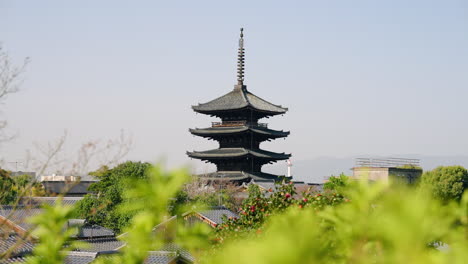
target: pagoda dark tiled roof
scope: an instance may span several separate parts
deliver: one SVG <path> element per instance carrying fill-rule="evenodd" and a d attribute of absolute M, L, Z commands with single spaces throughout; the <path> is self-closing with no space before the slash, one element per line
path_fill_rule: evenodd
<path fill-rule="evenodd" d="M 209 112 L 218 111 L 233 110 L 242 109 L 247 107 L 251 107 L 257 110 L 276 114 L 280 114 L 285 113 L 288 109 L 281 106 L 270 103 L 247 91 L 244 85 L 244 88 L 236 89 L 220 97 L 206 103 L 200 104 L 196 106 L 192 106 L 193 109 L 198 112 Z"/>
<path fill-rule="evenodd" d="M 273 181 L 279 177 L 281 176 L 262 172 L 255 172 L 233 171 L 218 171 L 216 172 L 196 175 L 199 177 L 208 180 L 222 180 L 237 181 L 251 179 L 264 181 L 265 180 L 269 180 Z"/>
<path fill-rule="evenodd" d="M 190 157 L 203 159 L 210 158 L 225 158 L 240 157 L 248 155 L 252 155 L 258 158 L 272 159 L 277 160 L 282 160 L 287 159 L 292 155 L 283 153 L 278 153 L 257 149 L 253 150 L 242 148 L 222 148 L 218 149 L 212 149 L 214 150 L 187 152 Z"/>
<path fill-rule="evenodd" d="M 207 135 L 226 134 L 230 134 L 241 133 L 249 130 L 259 134 L 275 137 L 286 137 L 291 133 L 289 132 L 274 130 L 262 127 L 240 126 L 236 127 L 212 127 L 206 128 L 188 129 L 192 134 L 199 135 Z"/>

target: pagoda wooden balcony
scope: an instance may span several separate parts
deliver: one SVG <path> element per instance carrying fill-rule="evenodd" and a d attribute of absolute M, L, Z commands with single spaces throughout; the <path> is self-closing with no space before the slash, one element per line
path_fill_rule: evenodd
<path fill-rule="evenodd" d="M 212 127 L 233 127 L 244 126 L 259 127 L 268 128 L 268 124 L 266 123 L 250 123 L 246 121 L 224 121 L 222 122 L 212 122 Z"/>

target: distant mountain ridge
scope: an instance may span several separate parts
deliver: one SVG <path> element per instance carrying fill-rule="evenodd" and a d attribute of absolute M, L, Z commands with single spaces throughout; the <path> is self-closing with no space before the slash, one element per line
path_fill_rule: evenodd
<path fill-rule="evenodd" d="M 355 166 L 355 159 L 361 157 L 382 158 L 385 156 L 368 156 L 361 155 L 355 156 L 341 158 L 333 157 L 320 157 L 309 160 L 302 160 L 298 161 L 292 160 L 293 164 L 292 169 L 293 180 L 302 181 L 310 183 L 323 183 L 326 177 L 333 175 L 338 175 L 341 173 L 348 175 L 352 174 L 351 168 Z M 460 165 L 468 169 L 468 155 L 441 156 L 419 155 L 393 155 L 390 157 L 402 158 L 420 159 L 420 163 L 423 170 L 431 170 L 438 166 Z M 285 162 L 281 162 L 267 167 L 263 170 L 266 172 L 284 175 L 287 173 L 287 166 Z"/>

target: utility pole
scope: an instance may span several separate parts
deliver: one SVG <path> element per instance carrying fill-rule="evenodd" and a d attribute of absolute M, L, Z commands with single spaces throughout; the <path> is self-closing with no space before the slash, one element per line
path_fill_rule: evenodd
<path fill-rule="evenodd" d="M 19 161 L 14 161 L 12 162 L 7 162 L 10 163 L 14 163 L 15 165 L 15 171 L 18 171 L 18 164 L 23 164 L 23 162 Z"/>

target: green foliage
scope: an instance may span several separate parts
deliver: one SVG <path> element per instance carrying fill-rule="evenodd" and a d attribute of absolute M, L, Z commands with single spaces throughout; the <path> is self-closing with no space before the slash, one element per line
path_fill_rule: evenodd
<path fill-rule="evenodd" d="M 119 206 L 118 210 L 129 213 L 134 215 L 122 238 L 127 243 L 123 249 L 122 254 L 108 259 L 104 258 L 98 259 L 98 263 L 119 263 L 132 264 L 143 263 L 150 250 L 156 250 L 162 246 L 165 237 L 154 230 L 155 226 L 168 218 L 167 210 L 173 197 L 179 193 L 184 183 L 190 178 L 187 170 L 176 170 L 168 173 L 162 170 L 159 166 L 150 169 L 148 179 L 137 179 L 124 193 L 124 202 Z M 177 240 L 181 246 L 191 249 L 199 247 L 205 247 L 208 240 L 208 234 L 206 225 L 197 225 L 194 229 L 188 230 L 182 225 L 177 227 L 178 233 Z"/>
<path fill-rule="evenodd" d="M 405 169 L 409 169 L 418 170 L 422 171 L 422 168 L 419 166 L 418 166 L 411 164 L 406 164 L 404 165 L 396 167 L 398 168 Z"/>
<path fill-rule="evenodd" d="M 25 174 L 24 175 L 20 175 L 13 177 L 13 179 L 15 186 L 16 190 L 18 190 L 18 196 L 22 197 L 23 196 L 45 196 L 46 192 L 42 184 L 41 183 L 36 181 L 32 176 Z"/>
<path fill-rule="evenodd" d="M 297 195 L 294 185 L 283 182 L 266 194 L 255 185 L 249 186 L 249 196 L 244 202 L 239 220 L 229 219 L 217 229 L 217 238 L 224 241 L 213 250 L 208 250 L 208 226 L 203 224 L 190 228 L 179 226 L 175 240 L 194 252 L 205 251 L 204 257 L 197 256 L 200 263 L 392 263 L 410 263 L 421 264 L 444 263 L 465 263 L 468 255 L 468 193 L 458 202 L 443 203 L 422 189 L 418 191 L 401 185 L 368 182 L 364 181 L 349 181 L 339 192 L 327 191 L 323 193 Z M 153 228 L 169 216 L 166 212 L 173 197 L 177 195 L 189 177 L 186 170 L 179 170 L 168 173 L 157 167 L 150 170 L 146 176 L 126 183 L 128 187 L 122 194 L 123 202 L 115 210 L 134 216 L 121 238 L 127 243 L 121 254 L 106 258 L 98 258 L 97 263 L 143 263 L 149 251 L 159 249 L 166 237 Z M 34 250 L 35 256 L 29 263 L 63 263 L 63 246 L 67 243 L 70 232 L 64 230 L 65 220 L 71 216 L 71 211 L 59 203 L 54 207 L 46 206 L 46 212 L 32 221 L 39 227 L 32 233 L 39 237 L 40 245 Z M 449 250 L 437 249 L 441 244 Z M 77 246 L 72 244 L 67 250 Z"/>
<path fill-rule="evenodd" d="M 37 182 L 31 176 L 27 175 L 21 175 L 12 177 L 9 171 L 4 170 L 0 168 L 0 204 L 5 205 L 14 205 L 21 197 L 26 196 L 45 196 L 45 191 L 41 183 Z"/>
<path fill-rule="evenodd" d="M 268 219 L 262 233 L 245 239 L 231 241 L 218 250 L 216 254 L 201 261 L 201 263 L 347 263 L 465 263 L 468 258 L 468 239 L 468 194 L 463 197 L 462 203 L 444 205 L 427 194 L 402 187 L 375 183 L 371 185 L 367 181 L 351 182 L 345 194 L 351 201 L 348 202 L 325 206 L 321 211 L 312 206 L 302 208 L 292 205 L 283 213 L 274 215 Z M 434 248 L 438 245 L 448 245 L 449 250 L 439 250 Z"/>
<path fill-rule="evenodd" d="M 51 206 L 46 204 L 43 206 L 44 212 L 32 218 L 30 222 L 37 227 L 32 231 L 32 235 L 38 239 L 39 243 L 34 248 L 33 252 L 34 256 L 26 259 L 28 264 L 59 264 L 64 263 L 66 252 L 84 245 L 83 244 L 70 240 L 70 236 L 76 232 L 76 228 L 66 228 L 68 219 L 70 219 L 73 213 L 73 207 L 62 205 L 60 198 L 55 205 Z"/>
<path fill-rule="evenodd" d="M 320 193 L 314 194 L 308 191 L 299 196 L 293 183 L 284 181 L 276 183 L 275 189 L 268 190 L 267 194 L 261 191 L 257 185 L 249 185 L 248 189 L 249 195 L 243 202 L 239 218 L 225 219 L 224 223 L 217 227 L 216 241 L 223 243 L 228 240 L 243 238 L 253 236 L 257 234 L 261 234 L 265 222 L 273 215 L 279 214 L 292 207 L 302 208 L 307 207 L 311 207 L 315 210 L 320 210 L 329 205 L 339 204 L 345 200 L 343 196 L 336 192 L 329 191 L 324 193 Z"/>
<path fill-rule="evenodd" d="M 227 190 L 223 189 L 219 189 L 214 192 L 208 192 L 202 193 L 188 200 L 188 202 L 193 203 L 197 203 L 202 204 L 208 206 L 218 206 L 222 205 L 230 209 L 236 210 L 235 209 L 235 202 L 233 196 L 234 195 Z"/>
<path fill-rule="evenodd" d="M 425 172 L 422 176 L 421 184 L 423 188 L 427 188 L 435 197 L 444 201 L 456 200 L 460 200 L 462 196 L 464 191 L 468 186 L 468 171 L 464 168 L 460 166 L 440 166 L 433 170 Z"/>
<path fill-rule="evenodd" d="M 128 225 L 130 220 L 134 214 L 133 212 L 125 212 L 117 209 L 121 204 L 125 202 L 123 195 L 124 191 L 134 185 L 135 181 L 142 180 L 148 180 L 148 171 L 151 166 L 149 163 L 133 162 L 129 161 L 118 165 L 112 169 L 104 167 L 91 174 L 99 178 L 100 181 L 91 185 L 89 189 L 97 194 L 95 195 L 88 195 L 78 203 L 76 213 L 78 218 L 86 218 L 89 222 L 101 225 L 119 232 Z"/>
<path fill-rule="evenodd" d="M 323 188 L 326 190 L 339 190 L 344 188 L 348 185 L 349 181 L 349 177 L 341 173 L 340 176 L 336 177 L 335 176 L 331 176 L 328 181 L 324 184 Z"/>
<path fill-rule="evenodd" d="M 10 175 L 9 171 L 4 170 L 0 168 L 0 204 L 10 204 L 16 201 L 18 192 L 14 182 Z"/>
<path fill-rule="evenodd" d="M 13 178 L 14 181 L 16 186 L 20 187 L 18 188 L 23 188 L 23 189 L 27 187 L 33 180 L 31 176 L 26 174 L 24 175 L 20 175 Z"/>
<path fill-rule="evenodd" d="M 171 215 L 175 215 L 179 212 L 191 201 L 188 195 L 185 191 L 181 190 L 179 191 L 178 191 L 174 198 L 170 200 L 169 205 L 169 211 Z"/>

